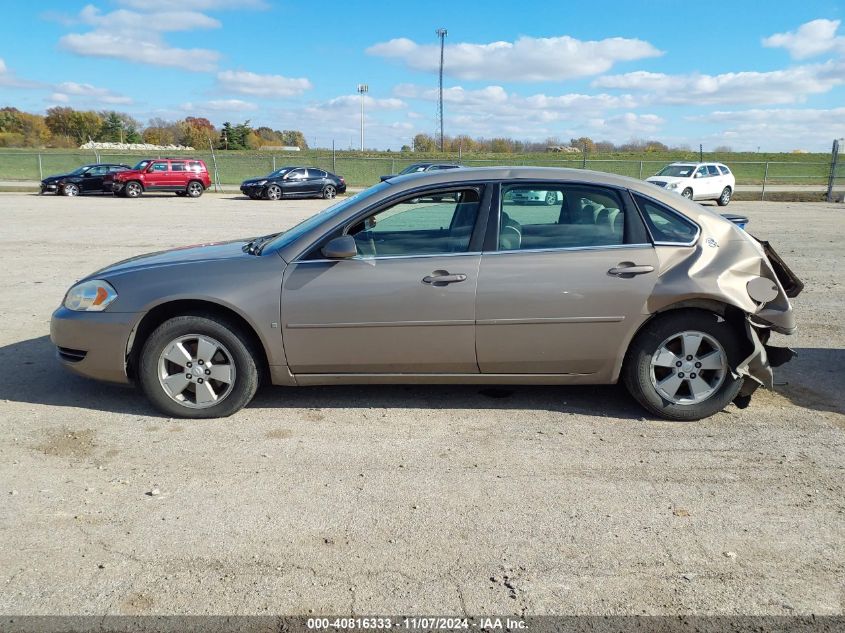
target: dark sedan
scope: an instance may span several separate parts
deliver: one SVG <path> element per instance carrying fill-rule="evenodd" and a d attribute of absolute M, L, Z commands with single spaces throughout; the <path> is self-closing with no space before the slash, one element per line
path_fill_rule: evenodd
<path fill-rule="evenodd" d="M 112 193 L 110 179 L 106 178 L 117 172 L 131 169 L 127 164 L 103 164 L 99 163 L 80 167 L 72 172 L 65 174 L 50 176 L 41 181 L 41 194 L 50 193 L 69 196 L 92 193 Z M 108 185 L 104 184 L 104 179 L 109 179 Z"/>
<path fill-rule="evenodd" d="M 347 186 L 344 178 L 318 168 L 308 167 L 283 167 L 264 177 L 246 180 L 242 183 L 240 188 L 243 193 L 252 199 L 278 200 L 285 197 L 320 197 L 326 199 L 334 198 L 338 193 L 345 193 Z"/>

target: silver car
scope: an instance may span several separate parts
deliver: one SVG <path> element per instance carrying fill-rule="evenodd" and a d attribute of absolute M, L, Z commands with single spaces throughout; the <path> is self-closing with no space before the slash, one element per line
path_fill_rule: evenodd
<path fill-rule="evenodd" d="M 378 383 L 601 384 L 623 381 L 633 397 L 651 413 L 673 420 L 692 420 L 711 415 L 733 402 L 745 407 L 757 386 L 772 387 L 772 367 L 789 360 L 792 351 L 767 345 L 770 331 L 791 334 L 796 327 L 790 301 L 803 287 L 773 250 L 707 208 L 641 181 L 591 171 L 539 168 L 478 168 L 399 176 L 344 200 L 284 232 L 252 239 L 202 245 L 135 257 L 100 270 L 73 286 L 53 315 L 50 332 L 61 363 L 77 373 L 97 379 L 138 383 L 151 402 L 166 415 L 196 418 L 229 416 L 250 402 L 260 382 L 289 386 Z M 556 204 L 532 206 L 512 204 L 523 191 L 554 192 Z"/>

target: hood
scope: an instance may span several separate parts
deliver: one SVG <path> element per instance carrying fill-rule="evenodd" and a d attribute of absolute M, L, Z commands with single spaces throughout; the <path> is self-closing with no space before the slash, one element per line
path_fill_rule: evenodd
<path fill-rule="evenodd" d="M 170 266 L 177 266 L 194 263 L 248 257 L 254 257 L 244 252 L 243 247 L 250 239 L 242 239 L 233 241 L 212 243 L 188 246 L 174 249 L 141 255 L 118 262 L 101 269 L 87 276 L 86 279 L 101 278 L 107 279 L 114 276 L 146 269 Z"/>
<path fill-rule="evenodd" d="M 684 177 L 668 176 L 651 176 L 646 179 L 647 182 L 663 182 L 667 183 L 680 182 L 688 180 L 689 179 Z"/>
<path fill-rule="evenodd" d="M 247 185 L 257 183 L 257 182 L 271 180 L 269 177 L 265 176 L 264 177 L 260 177 L 252 178 L 242 181 L 242 185 Z"/>
<path fill-rule="evenodd" d="M 122 179 L 126 177 L 138 177 L 145 172 L 138 170 L 131 169 L 133 170 L 128 170 L 116 172 L 113 175 L 114 179 Z"/>
<path fill-rule="evenodd" d="M 44 178 L 41 182 L 52 182 L 72 177 L 76 177 L 72 174 L 68 173 L 69 174 L 52 175 Z"/>

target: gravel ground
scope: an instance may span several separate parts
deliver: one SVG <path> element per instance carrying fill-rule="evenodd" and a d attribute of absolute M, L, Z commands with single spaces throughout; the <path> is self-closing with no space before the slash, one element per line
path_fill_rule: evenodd
<path fill-rule="evenodd" d="M 323 207 L 323 201 L 254 202 L 227 194 L 191 200 L 149 195 L 137 200 L 1 194 L 0 309 L 0 614 L 509 613 L 649 614 L 842 614 L 845 601 L 845 326 L 845 294 L 841 277 L 845 238 L 842 205 L 735 202 L 728 210 L 750 215 L 752 233 L 770 240 L 808 286 L 795 302 L 801 330 L 787 341 L 801 356 L 776 372 L 776 392 L 758 392 L 748 410 L 729 409 L 704 422 L 681 424 L 651 420 L 617 387 L 361 387 L 265 388 L 251 406 L 228 420 L 190 422 L 159 417 L 132 389 L 100 384 L 64 373 L 55 361 L 47 333 L 50 314 L 74 279 L 112 261 L 165 247 L 277 231 Z"/>

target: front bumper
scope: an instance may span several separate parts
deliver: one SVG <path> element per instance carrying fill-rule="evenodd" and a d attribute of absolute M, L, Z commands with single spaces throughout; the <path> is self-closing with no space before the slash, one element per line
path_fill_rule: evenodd
<path fill-rule="evenodd" d="M 263 196 L 264 192 L 266 188 L 266 185 L 248 184 L 242 184 L 240 188 L 241 192 L 245 195 L 250 196 Z"/>
<path fill-rule="evenodd" d="M 40 189 L 42 193 L 56 193 L 58 190 L 58 184 L 55 182 L 48 182 L 50 183 L 41 182 Z"/>
<path fill-rule="evenodd" d="M 141 315 L 137 313 L 87 312 L 72 311 L 60 306 L 52 315 L 50 330 L 51 341 L 58 347 L 57 356 L 60 363 L 69 370 L 80 375 L 100 380 L 125 384 L 129 382 L 126 369 L 126 353 L 128 340 Z"/>

